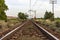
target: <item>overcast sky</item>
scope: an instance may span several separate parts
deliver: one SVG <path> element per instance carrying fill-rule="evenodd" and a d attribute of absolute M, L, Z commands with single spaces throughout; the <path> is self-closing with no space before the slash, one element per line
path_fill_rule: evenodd
<path fill-rule="evenodd" d="M 8 6 L 9 10 L 7 10 L 6 14 L 9 16 L 17 16 L 18 12 L 23 12 L 29 14 L 28 9 L 29 11 L 30 6 L 29 8 L 30 4 L 29 6 L 30 2 L 30 0 L 5 0 L 6 5 Z M 52 5 L 48 2 L 51 0 L 36 0 L 38 1 L 34 0 L 31 0 L 31 8 L 32 10 L 36 10 L 37 17 L 43 17 L 46 10 L 48 11 L 52 11 Z M 60 0 L 57 0 L 57 4 L 55 4 L 55 17 L 60 17 Z M 33 11 L 32 13 L 31 11 L 31 15 L 34 16 L 35 16 Z"/>

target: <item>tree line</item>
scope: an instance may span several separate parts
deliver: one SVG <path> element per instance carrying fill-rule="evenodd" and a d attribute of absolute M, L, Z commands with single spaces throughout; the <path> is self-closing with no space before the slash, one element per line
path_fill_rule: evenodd
<path fill-rule="evenodd" d="M 8 11 L 8 7 L 5 3 L 5 0 L 0 0 L 0 20 L 3 20 L 7 21 L 7 16 L 5 12 L 7 9 Z M 54 14 L 51 12 L 46 11 L 44 17 L 44 19 L 48 19 L 52 21 L 54 20 Z M 27 19 L 28 15 L 24 14 L 26 13 L 20 12 L 18 14 L 18 18 L 21 19 Z"/>

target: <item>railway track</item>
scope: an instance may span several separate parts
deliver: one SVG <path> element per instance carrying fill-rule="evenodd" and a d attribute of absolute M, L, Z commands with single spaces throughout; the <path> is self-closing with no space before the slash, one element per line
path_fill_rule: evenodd
<path fill-rule="evenodd" d="M 1 40 L 60 40 L 54 36 L 42 28 L 37 24 L 34 22 L 29 20 L 29 21 L 26 22 L 21 25 L 10 32 L 8 33 L 0 39 Z"/>

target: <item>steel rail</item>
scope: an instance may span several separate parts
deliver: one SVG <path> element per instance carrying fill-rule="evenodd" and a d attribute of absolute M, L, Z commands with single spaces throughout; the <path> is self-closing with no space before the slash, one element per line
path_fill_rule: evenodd
<path fill-rule="evenodd" d="M 53 40 L 59 40 L 59 39 L 46 30 L 36 23 L 37 22 L 32 21 L 33 24 L 39 29 L 40 29 L 40 30 L 48 39 Z M 0 39 L 1 40 L 5 40 L 6 38 L 14 34 L 15 31 L 16 33 L 16 30 L 20 29 L 21 27 L 25 25 L 25 24 L 29 21 L 23 23 L 23 24 L 11 31 L 1 38 Z M 13 34 L 12 34 L 12 33 L 13 33 Z"/>
<path fill-rule="evenodd" d="M 1 40 L 5 40 L 6 38 L 7 37 L 20 28 L 28 22 L 26 22 L 24 23 L 18 27 L 11 31 L 1 38 L 0 39 Z"/>
<path fill-rule="evenodd" d="M 32 23 L 36 25 L 44 35 L 45 35 L 51 40 L 59 40 L 59 39 L 46 30 L 39 25 L 35 22 L 32 21 Z"/>

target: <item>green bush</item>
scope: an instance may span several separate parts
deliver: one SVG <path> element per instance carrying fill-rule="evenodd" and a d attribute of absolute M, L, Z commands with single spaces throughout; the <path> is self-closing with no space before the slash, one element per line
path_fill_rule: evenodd
<path fill-rule="evenodd" d="M 60 33 L 60 28 L 57 28 L 56 31 Z"/>
<path fill-rule="evenodd" d="M 40 20 L 41 25 L 42 25 L 48 28 L 48 29 L 52 29 L 50 30 L 58 32 L 60 33 L 60 21 L 54 21 L 44 20 Z"/>
<path fill-rule="evenodd" d="M 52 21 L 54 21 L 54 14 L 51 12 L 47 12 L 46 10 L 44 17 L 44 19 L 48 19 Z"/>
<path fill-rule="evenodd" d="M 53 30 L 54 32 L 56 29 L 57 28 L 55 23 L 51 23 L 49 26 L 49 28 Z"/>
<path fill-rule="evenodd" d="M 56 23 L 55 21 L 56 27 L 60 27 L 60 21 L 56 21 Z"/>
<path fill-rule="evenodd" d="M 25 14 L 21 12 L 18 13 L 18 18 L 20 19 L 24 19 L 22 20 L 27 19 L 28 15 Z"/>

